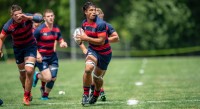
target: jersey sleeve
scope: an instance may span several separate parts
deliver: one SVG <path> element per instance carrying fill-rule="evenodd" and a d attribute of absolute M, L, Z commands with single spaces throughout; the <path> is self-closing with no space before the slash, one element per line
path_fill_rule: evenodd
<path fill-rule="evenodd" d="M 102 37 L 102 36 L 106 37 L 106 23 L 103 22 L 101 23 L 97 26 L 97 35 L 98 37 Z"/>
<path fill-rule="evenodd" d="M 107 23 L 108 29 L 107 33 L 109 34 L 107 35 L 111 35 L 114 31 L 115 33 L 115 30 L 112 26 L 111 24 Z"/>
<path fill-rule="evenodd" d="M 57 27 L 58 31 L 58 34 L 57 41 L 59 41 L 63 39 L 60 29 Z"/>
<path fill-rule="evenodd" d="M 38 41 L 40 37 L 40 29 L 38 27 L 34 32 L 33 34 L 36 40 Z"/>

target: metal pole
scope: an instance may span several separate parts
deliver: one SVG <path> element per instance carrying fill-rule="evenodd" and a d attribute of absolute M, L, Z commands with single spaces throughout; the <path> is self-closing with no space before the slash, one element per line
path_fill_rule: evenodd
<path fill-rule="evenodd" d="M 76 44 L 73 39 L 72 36 L 74 29 L 75 31 L 76 25 L 76 0 L 70 0 L 70 37 L 71 35 L 70 39 L 71 51 L 71 58 L 72 60 L 76 60 L 77 59 L 76 52 Z"/>

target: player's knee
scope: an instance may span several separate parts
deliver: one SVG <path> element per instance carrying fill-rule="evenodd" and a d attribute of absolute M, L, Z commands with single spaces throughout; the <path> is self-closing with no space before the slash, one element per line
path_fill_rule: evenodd
<path fill-rule="evenodd" d="M 87 66 L 85 69 L 85 73 L 90 74 L 91 74 L 94 68 L 93 66 Z"/>
<path fill-rule="evenodd" d="M 30 67 L 26 67 L 28 68 L 25 68 L 27 74 L 29 75 L 33 74 L 34 70 L 34 69 Z"/>
<path fill-rule="evenodd" d="M 51 80 L 51 76 L 47 77 L 48 76 L 44 77 L 43 76 L 44 82 L 50 82 Z"/>
<path fill-rule="evenodd" d="M 95 67 L 95 63 L 93 61 L 89 60 L 86 62 L 85 72 L 88 74 L 91 74 Z"/>

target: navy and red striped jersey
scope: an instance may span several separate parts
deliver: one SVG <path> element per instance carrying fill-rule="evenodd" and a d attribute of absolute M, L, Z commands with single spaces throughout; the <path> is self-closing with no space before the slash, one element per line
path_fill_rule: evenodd
<path fill-rule="evenodd" d="M 7 23 L 5 23 L 1 32 L 3 35 L 7 36 L 11 34 L 13 43 L 13 46 L 21 48 L 23 48 L 23 47 L 31 45 L 36 44 L 36 42 L 32 32 L 32 20 L 28 20 L 26 21 L 24 20 L 20 23 L 15 23 L 13 19 L 12 18 L 8 20 Z M 33 21 L 35 21 L 39 22 L 43 20 L 42 17 L 34 16 L 33 19 Z M 31 14 L 25 14 L 28 15 L 33 15 Z"/>
<path fill-rule="evenodd" d="M 115 30 L 112 26 L 112 25 L 106 22 L 107 28 L 107 33 L 109 37 L 113 32 L 115 32 Z"/>
<path fill-rule="evenodd" d="M 98 52 L 99 54 L 103 55 L 107 55 L 113 52 L 112 51 L 112 50 L 108 40 L 107 27 L 106 22 L 103 21 L 103 20 L 96 16 L 96 18 L 95 18 L 93 23 L 88 23 L 87 20 L 84 20 L 82 24 L 82 27 L 86 34 L 90 37 L 95 38 L 102 37 L 102 36 L 106 37 L 105 40 L 105 41 L 104 45 L 96 45 L 89 43 L 89 47 L 94 50 Z"/>
<path fill-rule="evenodd" d="M 43 56 L 50 56 L 55 52 L 53 48 L 54 48 L 54 44 L 55 40 L 59 41 L 63 39 L 61 35 L 60 29 L 59 29 L 57 25 L 53 25 L 53 27 L 51 31 L 48 27 L 47 27 L 45 23 L 41 24 L 34 32 L 34 35 L 37 41 L 38 50 L 41 54 Z"/>

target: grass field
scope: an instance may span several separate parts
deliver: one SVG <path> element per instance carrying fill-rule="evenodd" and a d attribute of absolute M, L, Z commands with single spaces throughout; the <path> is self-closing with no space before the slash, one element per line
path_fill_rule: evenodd
<path fill-rule="evenodd" d="M 33 97 L 34 97 L 30 107 L 26 107 L 22 105 L 23 91 L 20 84 L 18 71 L 15 62 L 5 62 L 0 63 L 0 98 L 4 100 L 4 104 L 0 108 L 1 109 L 68 109 L 78 109 L 82 108 L 95 109 L 159 109 L 199 109 L 200 107 L 200 57 L 165 57 L 161 58 L 139 58 L 117 59 L 113 59 L 105 76 L 105 89 L 107 97 L 107 101 L 105 102 L 98 101 L 97 103 L 88 107 L 82 107 L 81 103 L 82 93 L 82 77 L 84 66 L 84 60 L 73 61 L 67 60 L 60 60 L 60 68 L 57 80 L 53 89 L 49 96 L 51 99 L 47 101 L 41 101 L 40 98 L 39 84 L 34 88 L 32 90 Z M 61 91 L 65 91 L 65 95 L 59 95 L 58 92 Z M 137 81 L 139 83 L 136 85 Z"/>

